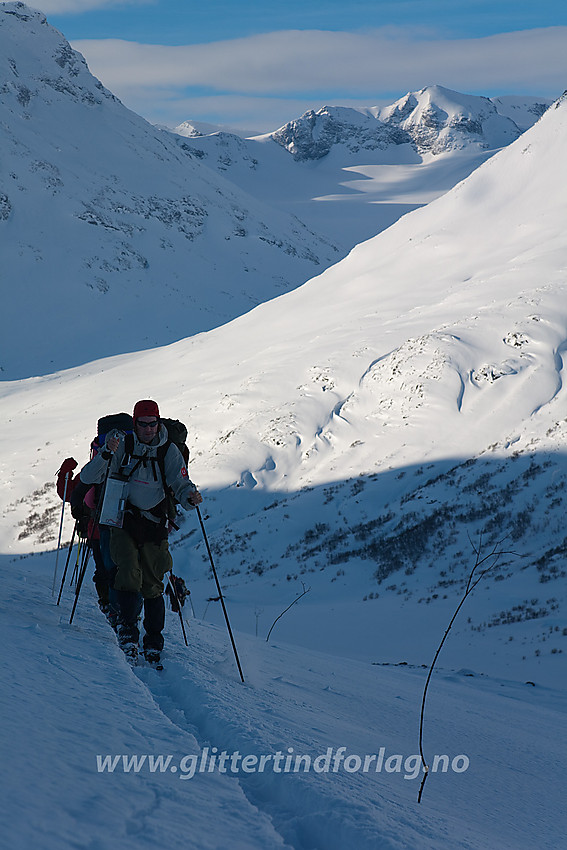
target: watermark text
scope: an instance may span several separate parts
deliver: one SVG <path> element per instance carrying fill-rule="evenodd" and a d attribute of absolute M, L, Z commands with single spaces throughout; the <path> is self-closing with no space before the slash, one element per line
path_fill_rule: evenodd
<path fill-rule="evenodd" d="M 378 752 L 364 755 L 351 753 L 343 746 L 336 748 L 328 747 L 325 753 L 314 755 L 296 753 L 293 747 L 270 754 L 244 754 L 239 751 L 228 752 L 214 747 L 204 747 L 200 753 L 181 756 L 148 754 L 134 755 L 96 755 L 97 773 L 159 773 L 177 774 L 181 780 L 192 780 L 196 775 L 217 773 L 234 775 L 260 773 L 288 774 L 301 773 L 330 774 L 342 772 L 348 774 L 361 773 L 365 774 L 376 773 L 399 774 L 406 780 L 414 780 L 424 771 L 420 755 L 387 754 L 384 746 Z M 443 754 L 433 756 L 428 767 L 430 773 L 464 773 L 469 769 L 470 759 L 464 754 L 451 756 Z"/>

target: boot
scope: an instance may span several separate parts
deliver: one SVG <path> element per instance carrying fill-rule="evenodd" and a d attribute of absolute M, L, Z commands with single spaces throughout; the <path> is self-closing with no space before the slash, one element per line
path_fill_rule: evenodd
<path fill-rule="evenodd" d="M 115 591 L 118 608 L 118 627 L 117 631 L 119 644 L 127 654 L 134 654 L 130 648 L 138 646 L 139 636 L 138 620 L 140 608 L 139 605 L 139 594 L 135 592 L 123 591 Z"/>

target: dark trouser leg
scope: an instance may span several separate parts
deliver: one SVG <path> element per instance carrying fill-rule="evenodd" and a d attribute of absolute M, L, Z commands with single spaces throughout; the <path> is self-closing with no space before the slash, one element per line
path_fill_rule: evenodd
<path fill-rule="evenodd" d="M 143 642 L 144 650 L 153 650 L 162 651 L 164 643 L 162 632 L 165 624 L 165 606 L 163 596 L 161 595 L 157 597 L 144 599 L 144 619 L 143 623 L 145 631 Z"/>
<path fill-rule="evenodd" d="M 144 597 L 144 625 L 145 633 L 143 644 L 145 651 L 152 650 L 161 652 L 164 642 L 162 633 L 165 620 L 165 605 L 163 595 L 164 585 L 163 580 L 166 572 L 170 570 L 172 565 L 172 560 L 169 552 L 167 540 L 163 540 L 159 543 L 145 543 L 140 549 L 140 560 L 142 568 L 142 593 Z"/>
<path fill-rule="evenodd" d="M 107 605 L 109 601 L 109 595 L 108 580 L 101 551 L 100 540 L 92 540 L 91 546 L 93 557 L 95 564 L 95 571 L 93 576 L 93 580 L 97 592 L 99 605 L 102 607 Z"/>
<path fill-rule="evenodd" d="M 117 567 L 111 556 L 110 545 L 110 529 L 105 526 L 100 526 L 100 549 L 108 583 L 108 596 L 109 610 L 107 614 L 107 618 L 114 629 L 117 630 L 120 610 L 118 599 L 118 592 L 115 588 L 115 582 L 117 571 Z M 138 612 L 137 616 L 140 616 L 142 605 L 142 598 L 140 593 L 139 598 Z"/>
<path fill-rule="evenodd" d="M 124 592 L 140 592 L 144 598 L 145 617 L 144 624 L 146 635 L 143 648 L 161 651 L 163 644 L 162 632 L 165 618 L 165 606 L 162 594 L 164 589 L 163 578 L 167 571 L 171 569 L 172 561 L 168 548 L 167 539 L 159 543 L 147 542 L 137 545 L 126 530 L 113 528 L 111 532 L 111 544 L 110 548 L 113 561 L 117 564 L 117 572 L 114 584 L 121 606 Z"/>
<path fill-rule="evenodd" d="M 138 643 L 139 633 L 137 622 L 141 609 L 141 599 L 142 571 L 140 561 L 139 548 L 129 534 L 122 529 L 112 528 L 110 536 L 110 555 L 117 568 L 114 583 L 114 593 L 118 608 L 118 634 L 120 643 L 131 642 Z"/>
<path fill-rule="evenodd" d="M 119 610 L 118 629 L 119 638 L 121 643 L 133 643 L 137 644 L 139 640 L 138 618 L 140 613 L 140 597 L 138 593 L 127 591 L 115 591 Z"/>

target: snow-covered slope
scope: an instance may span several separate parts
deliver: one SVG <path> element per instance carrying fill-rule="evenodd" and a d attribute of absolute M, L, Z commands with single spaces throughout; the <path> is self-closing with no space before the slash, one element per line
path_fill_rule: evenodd
<path fill-rule="evenodd" d="M 268 298 L 299 285 L 339 256 L 335 248 L 295 219 L 258 203 L 202 165 L 192 153 L 127 109 L 90 74 L 83 59 L 43 17 L 20 3 L 1 3 L 0 8 L 0 62 L 3 81 L 0 102 L 0 238 L 2 246 L 1 290 L 11 293 L 4 301 L 0 330 L 2 338 L 0 362 L 4 377 L 24 377 L 91 360 L 95 357 L 163 344 L 223 323 Z M 41 339 L 44 355 L 38 359 L 35 341 Z M 46 325 L 54 331 L 52 339 L 43 333 Z"/>
<path fill-rule="evenodd" d="M 0 629 L 5 650 L 0 661 L 4 772 L 0 826 L 5 847 L 57 850 L 84 846 L 144 850 L 166 847 L 193 850 L 269 850 L 273 848 L 385 850 L 558 850 L 567 826 L 562 794 L 567 735 L 565 692 L 443 668 L 437 671 L 430 688 L 424 730 L 424 750 L 432 768 L 420 806 L 416 802 L 421 775 L 417 748 L 420 702 L 427 670 L 351 661 L 286 646 L 276 637 L 235 635 L 247 683 L 241 686 L 224 630 L 187 616 L 188 649 L 183 644 L 178 618 L 167 613 L 165 671 L 128 666 L 88 587 L 84 587 L 73 626 L 67 625 L 73 594 L 67 588 L 58 609 L 50 597 L 52 565 L 44 555 L 22 560 L 0 559 L 2 586 Z M 421 637 L 429 650 L 429 634 Z"/>
<path fill-rule="evenodd" d="M 499 149 L 513 141 L 545 111 L 551 101 L 532 98 L 502 98 L 495 100 L 458 93 L 439 86 L 430 86 L 418 92 L 410 92 L 389 107 L 350 108 L 337 106 L 311 110 L 271 134 L 245 140 L 224 131 L 204 136 L 195 131 L 190 121 L 178 126 L 174 132 L 189 138 L 187 143 L 206 163 L 250 193 L 271 204 L 296 214 L 313 228 L 324 233 L 347 249 L 388 227 L 405 213 L 438 197 L 464 178 Z"/>
<path fill-rule="evenodd" d="M 53 546 L 58 505 L 49 483 L 62 457 L 71 453 L 83 460 L 94 423 L 102 412 L 128 408 L 138 397 L 157 396 L 163 410 L 187 421 L 193 453 L 192 476 L 207 493 L 213 542 L 228 575 L 240 627 L 253 629 L 251 606 L 273 606 L 272 588 L 317 580 L 316 591 L 303 608 L 328 612 L 314 631 L 308 613 L 288 636 L 316 647 L 345 651 L 329 610 L 338 606 L 355 633 L 362 658 L 377 641 L 390 661 L 402 656 L 422 662 L 419 631 L 407 624 L 445 617 L 461 593 L 474 557 L 471 544 L 516 553 L 503 556 L 473 607 L 460 655 L 494 673 L 513 670 L 515 676 L 554 677 L 564 649 L 563 488 L 566 480 L 563 353 L 567 339 L 565 215 L 563 148 L 567 131 L 567 101 L 561 100 L 537 124 L 444 197 L 405 218 L 296 291 L 262 305 L 224 327 L 154 351 L 96 362 L 80 369 L 2 387 L 2 443 L 12 448 L 2 461 L 4 520 L 1 543 L 4 551 L 27 551 L 31 544 Z M 203 550 L 190 525 L 175 544 L 180 565 L 197 582 Z M 502 654 L 494 658 L 483 632 L 498 625 Z"/>
<path fill-rule="evenodd" d="M 490 98 L 500 115 L 510 117 L 522 132 L 534 125 L 535 120 L 539 119 L 543 113 L 550 106 L 550 101 L 544 98 L 536 98 L 522 97 L 511 95 Z"/>

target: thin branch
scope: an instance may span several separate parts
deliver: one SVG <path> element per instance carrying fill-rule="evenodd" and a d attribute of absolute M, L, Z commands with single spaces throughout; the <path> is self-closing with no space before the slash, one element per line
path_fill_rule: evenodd
<path fill-rule="evenodd" d="M 306 589 L 304 584 L 302 581 L 303 592 L 296 597 L 292 602 L 274 621 L 268 633 L 266 638 L 266 642 L 268 642 L 272 631 L 274 627 L 280 618 L 295 604 L 305 595 L 312 589 L 310 587 Z"/>
<path fill-rule="evenodd" d="M 476 557 L 474 565 L 470 573 L 464 594 L 459 603 L 453 615 L 438 647 L 428 673 L 424 689 L 421 706 L 419 736 L 419 750 L 424 772 L 418 795 L 418 803 L 420 803 L 424 787 L 429 773 L 429 768 L 423 750 L 423 731 L 426 699 L 429 686 L 435 666 L 444 644 L 453 625 L 465 601 L 486 574 L 495 568 L 502 556 L 507 555 L 517 556 L 517 553 L 509 552 L 498 549 L 507 537 L 500 539 L 488 554 L 482 557 L 482 532 L 479 536 L 479 544 L 477 548 L 469 535 L 469 540 Z M 491 560 L 493 559 L 492 563 L 475 576 L 479 567 Z"/>

